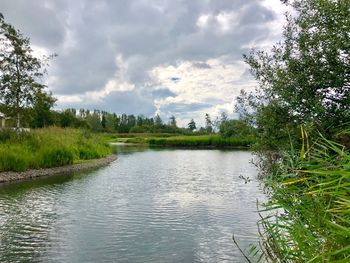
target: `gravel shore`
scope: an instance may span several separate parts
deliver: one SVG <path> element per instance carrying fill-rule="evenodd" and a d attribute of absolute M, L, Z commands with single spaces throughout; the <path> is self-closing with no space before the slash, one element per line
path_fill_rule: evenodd
<path fill-rule="evenodd" d="M 55 175 L 61 175 L 68 174 L 76 172 L 80 172 L 93 169 L 104 166 L 116 160 L 118 156 L 114 155 L 111 155 L 104 158 L 97 159 L 93 160 L 83 163 L 51 168 L 46 168 L 34 170 L 30 170 L 22 172 L 0 172 L 0 184 L 2 183 L 21 180 L 25 180 L 27 179 L 46 176 Z"/>

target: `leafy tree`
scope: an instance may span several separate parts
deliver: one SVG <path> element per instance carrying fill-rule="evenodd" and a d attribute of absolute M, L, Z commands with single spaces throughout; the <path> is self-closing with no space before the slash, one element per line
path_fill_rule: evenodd
<path fill-rule="evenodd" d="M 254 95 L 252 92 L 249 93 L 244 90 L 241 90 L 239 95 L 236 98 L 235 111 L 238 115 L 239 119 L 245 121 L 248 125 L 253 126 L 256 124 L 255 119 L 258 107 L 263 105 L 264 103 L 261 102 L 259 96 Z"/>
<path fill-rule="evenodd" d="M 220 125 L 220 120 L 218 116 L 216 116 L 214 120 L 210 121 L 212 122 L 212 132 L 216 133 L 219 129 Z"/>
<path fill-rule="evenodd" d="M 52 97 L 52 94 L 45 93 L 40 90 L 35 94 L 32 113 L 32 119 L 31 126 L 34 127 L 41 128 L 43 127 L 52 125 L 54 123 L 53 114 L 51 110 L 51 109 L 54 105 L 56 99 Z"/>
<path fill-rule="evenodd" d="M 132 129 L 130 128 L 136 125 L 137 124 L 136 119 L 136 117 L 132 114 L 130 115 L 128 115 L 127 119 L 128 123 L 127 121 L 128 130 Z"/>
<path fill-rule="evenodd" d="M 44 85 L 40 84 L 38 81 L 45 73 L 43 61 L 33 56 L 33 51 L 30 46 L 30 42 L 29 38 L 23 36 L 20 31 L 15 29 L 11 24 L 5 22 L 2 15 L 0 17 L 0 102 L 4 103 L 8 114 L 16 117 L 16 125 L 18 129 L 20 125 L 21 114 L 25 111 L 25 108 L 34 105 L 36 94 L 43 94 Z"/>
<path fill-rule="evenodd" d="M 120 117 L 118 128 L 118 132 L 121 133 L 125 133 L 129 131 L 128 128 L 128 118 L 126 114 L 122 114 Z"/>
<path fill-rule="evenodd" d="M 221 124 L 222 122 L 226 122 L 228 120 L 228 116 L 226 112 L 224 111 L 222 112 L 221 113 L 220 120 Z"/>
<path fill-rule="evenodd" d="M 172 115 L 169 119 L 169 125 L 173 127 L 177 127 L 177 124 L 176 119 L 174 115 Z"/>
<path fill-rule="evenodd" d="M 254 106 L 265 109 L 260 111 L 259 116 L 266 119 L 262 122 L 258 121 L 259 125 L 263 123 L 273 127 L 273 124 L 264 122 L 279 122 L 278 126 L 284 126 L 311 123 L 320 131 L 325 134 L 332 135 L 341 127 L 350 123 L 350 34 L 350 1 L 342 0 L 296 0 L 284 2 L 294 8 L 295 16 L 287 16 L 287 24 L 283 33 L 284 39 L 283 43 L 276 44 L 270 53 L 253 50 L 250 55 L 245 55 L 245 60 L 251 67 L 253 73 L 260 84 L 260 93 L 257 97 L 260 104 Z M 284 117 L 268 120 L 263 116 L 267 105 L 273 103 L 273 105 L 267 112 L 271 113 L 272 109 L 283 109 L 283 111 L 273 113 L 279 115 L 283 113 Z"/>
<path fill-rule="evenodd" d="M 142 125 L 146 124 L 146 119 L 144 115 L 139 115 L 138 117 L 137 115 L 136 123 L 138 126 L 142 126 Z"/>
<path fill-rule="evenodd" d="M 208 133 L 212 133 L 213 132 L 213 128 L 211 119 L 209 114 L 207 112 L 205 115 L 205 129 Z"/>
<path fill-rule="evenodd" d="M 160 116 L 158 115 L 160 114 L 157 114 L 154 119 L 154 122 L 155 126 L 160 126 L 164 123 L 163 122 Z"/>
<path fill-rule="evenodd" d="M 192 118 L 191 120 L 188 124 L 188 129 L 192 131 L 196 130 L 196 124 Z"/>
<path fill-rule="evenodd" d="M 67 109 L 65 110 L 59 114 L 59 126 L 64 127 L 62 128 L 70 127 L 74 127 L 75 125 L 76 119 L 75 110 L 73 109 Z"/>
<path fill-rule="evenodd" d="M 106 113 L 106 118 L 105 116 L 106 121 L 105 128 L 108 132 L 112 132 L 116 130 L 117 121 L 117 117 L 116 114 Z"/>
<path fill-rule="evenodd" d="M 95 111 L 91 114 L 89 114 L 86 118 L 87 123 L 91 130 L 97 132 L 102 130 L 103 129 L 101 121 L 100 112 L 97 110 L 93 110 Z"/>
<path fill-rule="evenodd" d="M 107 112 L 102 112 L 101 116 L 102 114 L 101 121 L 101 125 L 103 129 L 106 129 L 106 118 Z"/>

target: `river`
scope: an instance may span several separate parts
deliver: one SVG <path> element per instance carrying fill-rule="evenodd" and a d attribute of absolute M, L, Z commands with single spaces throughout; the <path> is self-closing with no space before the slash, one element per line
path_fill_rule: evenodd
<path fill-rule="evenodd" d="M 233 233 L 243 249 L 247 249 L 249 244 L 256 244 L 258 239 L 256 224 L 259 218 L 256 209 L 256 200 L 264 197 L 255 178 L 257 171 L 250 163 L 252 156 L 249 151 L 193 150 L 158 150 L 138 147 L 116 146 L 119 159 L 108 166 L 91 172 L 37 179 L 29 181 L 0 185 L 0 262 L 246 262 L 232 241 Z M 241 175 L 252 180 L 247 183 L 239 177 Z"/>

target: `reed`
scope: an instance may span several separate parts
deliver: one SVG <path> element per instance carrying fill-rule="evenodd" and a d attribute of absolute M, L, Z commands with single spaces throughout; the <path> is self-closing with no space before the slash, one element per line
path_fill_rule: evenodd
<path fill-rule="evenodd" d="M 326 139 L 321 136 L 311 144 L 306 133 L 302 128 L 302 147 L 298 152 L 291 147 L 290 151 L 283 154 L 276 169 L 263 179 L 266 185 L 266 189 L 270 196 L 270 201 L 262 206 L 260 206 L 261 220 L 259 224 L 261 236 L 261 242 L 259 247 L 252 247 L 250 255 L 259 261 L 264 259 L 269 262 L 350 262 L 350 155 L 342 145 Z M 259 253 L 261 257 L 256 257 Z"/>
<path fill-rule="evenodd" d="M 225 138 L 221 136 L 217 135 L 204 135 L 200 136 L 178 136 L 163 138 L 152 138 L 147 141 L 152 146 L 156 146 L 179 147 L 187 147 L 191 148 L 202 147 L 213 147 L 217 148 L 232 147 L 248 147 L 255 142 L 254 141 L 253 138 L 231 137 Z"/>

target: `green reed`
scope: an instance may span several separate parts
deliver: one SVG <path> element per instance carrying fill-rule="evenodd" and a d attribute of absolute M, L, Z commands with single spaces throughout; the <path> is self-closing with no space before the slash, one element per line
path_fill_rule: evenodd
<path fill-rule="evenodd" d="M 350 155 L 342 145 L 326 139 L 321 136 L 311 144 L 305 131 L 302 128 L 302 150 L 296 151 L 292 146 L 290 151 L 281 155 L 274 170 L 267 176 L 263 178 L 270 201 L 262 206 L 259 205 L 261 217 L 259 224 L 261 238 L 260 247 L 252 247 L 249 253 L 253 261 L 282 262 L 350 262 Z"/>
<path fill-rule="evenodd" d="M 216 148 L 225 147 L 249 147 L 255 141 L 251 138 L 231 137 L 225 138 L 221 136 L 217 135 L 204 135 L 200 136 L 178 136 L 163 138 L 152 138 L 147 141 L 152 146 L 157 146 L 180 147 L 218 147 Z"/>

